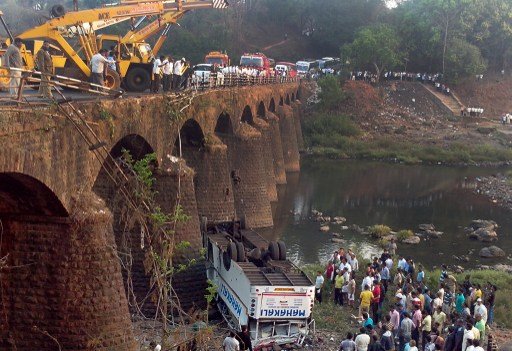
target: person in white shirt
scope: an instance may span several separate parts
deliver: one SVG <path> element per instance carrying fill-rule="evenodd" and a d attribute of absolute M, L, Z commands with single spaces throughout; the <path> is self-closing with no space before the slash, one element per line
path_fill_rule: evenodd
<path fill-rule="evenodd" d="M 174 66 L 171 55 L 169 57 L 165 59 L 162 63 L 163 67 L 162 69 L 163 77 L 163 83 L 162 81 L 163 86 L 163 90 L 164 92 L 168 92 L 171 88 L 171 84 L 173 71 L 173 66 Z"/>
<path fill-rule="evenodd" d="M 368 350 L 368 346 L 370 343 L 370 337 L 367 333 L 366 335 L 366 331 L 365 327 L 360 329 L 360 334 L 355 338 L 356 350 L 359 351 L 366 351 Z"/>
<path fill-rule="evenodd" d="M 185 60 L 183 59 L 181 60 L 176 60 L 174 64 L 173 71 L 173 80 L 172 84 L 174 90 L 179 90 L 181 83 L 183 63 Z"/>
<path fill-rule="evenodd" d="M 482 299 L 480 298 L 478 298 L 474 309 L 474 317 L 475 319 L 477 315 L 480 315 L 483 322 L 484 322 L 485 325 L 487 322 L 488 315 L 486 306 L 482 303 Z"/>
<path fill-rule="evenodd" d="M 162 61 L 165 59 L 164 56 L 160 56 L 160 58 L 155 58 L 153 64 L 153 69 L 152 74 L 153 72 L 153 78 L 152 83 L 151 92 L 156 93 L 159 91 L 161 82 L 161 76 L 163 64 Z"/>
<path fill-rule="evenodd" d="M 373 278 L 372 278 L 370 273 L 368 272 L 366 276 L 363 280 L 361 286 L 361 290 L 364 291 L 364 288 L 366 285 L 371 288 L 370 289 L 371 291 L 373 284 Z"/>
<path fill-rule="evenodd" d="M 359 263 L 355 254 L 354 253 L 350 253 L 350 256 L 349 263 L 353 271 L 357 272 L 359 269 Z"/>
<path fill-rule="evenodd" d="M 232 331 L 230 331 L 230 335 L 225 338 L 223 342 L 223 350 L 226 351 L 238 351 L 240 350 L 240 346 L 239 342 L 235 337 L 235 333 Z"/>
<path fill-rule="evenodd" d="M 339 266 L 340 271 L 343 271 L 345 267 L 348 271 L 350 273 L 352 270 L 352 268 L 350 264 L 348 263 L 346 258 L 344 257 L 342 257 L 341 260 L 341 262 Z"/>
<path fill-rule="evenodd" d="M 104 78 L 106 73 L 106 69 L 113 61 L 107 59 L 108 50 L 104 49 L 100 49 L 98 53 L 92 56 L 90 63 L 91 67 L 91 79 L 92 83 L 102 86 L 104 85 Z"/>
<path fill-rule="evenodd" d="M 315 282 L 315 297 L 318 301 L 320 304 L 322 301 L 322 290 L 324 282 L 324 278 L 321 271 L 319 271 L 318 270 L 317 275 Z"/>

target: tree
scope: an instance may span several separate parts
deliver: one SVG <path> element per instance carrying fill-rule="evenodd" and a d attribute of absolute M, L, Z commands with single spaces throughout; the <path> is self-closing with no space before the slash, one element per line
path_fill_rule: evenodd
<path fill-rule="evenodd" d="M 476 74 L 480 74 L 486 70 L 487 64 L 481 54 L 479 48 L 462 39 L 455 39 L 450 42 L 450 46 L 446 57 L 447 67 L 446 75 L 449 80 L 456 81 L 463 77 Z"/>
<path fill-rule="evenodd" d="M 395 30 L 391 26 L 384 24 L 379 24 L 374 26 L 365 27 L 358 31 L 354 40 L 351 44 L 343 45 L 342 52 L 342 57 L 346 57 L 350 59 L 352 63 L 361 68 L 372 66 L 374 67 L 377 75 L 377 80 L 379 80 L 382 72 L 386 69 L 390 69 L 401 63 L 401 56 L 399 51 L 400 41 Z"/>

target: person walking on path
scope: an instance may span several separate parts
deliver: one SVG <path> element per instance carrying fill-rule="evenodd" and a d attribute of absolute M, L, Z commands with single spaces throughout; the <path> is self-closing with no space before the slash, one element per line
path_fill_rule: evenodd
<path fill-rule="evenodd" d="M 48 41 L 44 41 L 41 49 L 37 52 L 36 59 L 36 64 L 38 69 L 41 73 L 41 80 L 39 88 L 39 92 L 43 98 L 49 99 L 53 98 L 51 90 L 50 79 L 52 73 L 53 75 L 53 63 L 52 58 L 49 52 L 50 44 Z"/>
<path fill-rule="evenodd" d="M 6 67 L 15 70 L 10 70 L 10 78 L 9 89 L 11 97 L 17 97 L 20 88 L 22 72 L 18 69 L 22 69 L 22 59 L 20 50 L 24 42 L 19 38 L 15 38 L 13 43 L 9 46 L 4 55 L 6 59 L 5 62 Z"/>

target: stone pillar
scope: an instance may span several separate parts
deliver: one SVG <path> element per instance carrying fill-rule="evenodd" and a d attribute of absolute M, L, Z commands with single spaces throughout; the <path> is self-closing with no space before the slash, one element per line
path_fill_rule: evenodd
<path fill-rule="evenodd" d="M 297 140 L 297 136 L 294 119 L 293 118 L 293 111 L 291 107 L 287 105 L 279 105 L 277 109 L 277 113 L 279 117 L 279 121 L 283 150 L 283 154 L 286 172 L 296 172 L 300 171 L 300 158 Z"/>
<path fill-rule="evenodd" d="M 267 184 L 261 146 L 261 134 L 255 129 L 247 124 L 242 123 L 237 131 L 237 136 L 224 136 L 223 141 L 228 145 L 228 155 L 232 177 L 235 202 L 235 206 L 237 217 L 245 217 L 247 226 L 253 228 L 269 227 L 273 225 L 270 201 L 267 194 Z"/>
<path fill-rule="evenodd" d="M 203 217 L 207 217 L 208 221 L 213 221 L 215 222 L 232 220 L 235 216 L 234 199 L 227 153 L 227 146 L 219 139 L 215 136 L 210 136 L 206 147 L 201 149 L 187 148 L 183 150 L 183 155 L 186 159 L 189 166 L 194 169 L 195 173 L 194 183 L 197 202 L 197 210 L 199 218 Z"/>
<path fill-rule="evenodd" d="M 286 184 L 287 182 L 283 153 L 283 148 L 282 144 L 280 128 L 279 123 L 279 119 L 276 115 L 269 111 L 266 112 L 266 117 L 270 126 L 270 134 L 272 154 L 273 154 L 274 168 L 275 179 L 277 184 Z"/>
<path fill-rule="evenodd" d="M 0 270 L 0 278 L 2 282 L 1 308 L 8 313 L 0 318 L 0 347 L 3 351 L 11 349 L 47 351 L 59 349 L 56 339 L 63 350 L 90 350 L 92 344 L 96 350 L 136 350 L 128 306 L 124 290 L 120 266 L 116 251 L 112 225 L 112 216 L 102 200 L 91 194 L 82 194 L 71 217 L 28 216 L 2 217 L 3 239 L 0 251 L 2 257 L 8 254 L 7 264 L 13 268 Z"/>
<path fill-rule="evenodd" d="M 301 123 L 302 123 L 303 115 L 302 105 L 300 101 L 298 99 L 291 103 L 291 104 L 293 111 L 293 116 L 297 138 L 297 142 L 299 150 L 304 150 L 304 142 Z"/>
<path fill-rule="evenodd" d="M 194 184 L 194 170 L 187 166 L 185 161 L 171 155 L 169 159 L 164 159 L 160 168 L 155 175 L 156 180 L 155 185 L 156 195 L 155 200 L 160 206 L 163 213 L 174 214 L 178 201 L 184 214 L 188 216 L 188 220 L 184 222 L 178 222 L 175 231 L 176 242 L 185 241 L 190 242 L 190 249 L 185 252 L 180 252 L 173 260 L 177 263 L 185 263 L 190 258 L 197 258 L 199 250 L 202 246 L 201 235 L 199 225 L 199 219 Z"/>
<path fill-rule="evenodd" d="M 190 243 L 190 248 L 176 252 L 173 258 L 173 263 L 188 265 L 191 259 L 200 259 L 199 251 L 202 246 L 202 239 L 200 229 L 196 198 L 196 189 L 194 189 L 194 177 L 196 173 L 188 166 L 184 160 L 172 156 L 164 160 L 156 176 L 155 189 L 157 193 L 156 200 L 164 213 L 174 213 L 178 200 L 184 214 L 188 215 L 188 220 L 177 224 L 175 231 L 176 243 L 186 241 Z M 205 306 L 206 301 L 204 297 L 207 286 L 206 272 L 204 262 L 200 261 L 173 276 L 172 285 L 177 295 L 181 308 L 186 311 L 195 306 L 201 308 Z M 177 312 L 169 310 L 169 314 Z"/>
<path fill-rule="evenodd" d="M 259 130 L 262 136 L 261 140 L 262 144 L 261 148 L 265 169 L 266 178 L 267 182 L 267 191 L 268 197 L 271 202 L 274 202 L 278 200 L 277 190 L 276 185 L 276 180 L 274 170 L 274 163 L 272 147 L 271 140 L 271 131 L 270 126 L 267 122 L 260 118 L 254 118 L 254 127 Z"/>

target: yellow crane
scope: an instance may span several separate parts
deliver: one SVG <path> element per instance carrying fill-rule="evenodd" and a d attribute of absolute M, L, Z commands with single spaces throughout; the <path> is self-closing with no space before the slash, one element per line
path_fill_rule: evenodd
<path fill-rule="evenodd" d="M 226 8 L 229 4 L 224 0 L 125 0 L 117 4 L 91 9 L 66 12 L 61 5 L 54 6 L 51 11 L 52 18 L 40 25 L 20 33 L 16 37 L 35 43 L 39 40 L 48 40 L 61 51 L 63 55 L 52 55 L 57 73 L 74 78 L 86 79 L 92 74 L 88 65 L 92 57 L 106 40 L 97 40 L 96 30 L 130 19 L 134 19 L 144 16 L 156 16 L 160 18 L 174 14 L 175 18 L 180 18 L 184 12 L 195 9 L 210 8 Z M 122 80 L 127 90 L 144 91 L 149 87 L 150 81 L 146 77 L 150 76 L 152 65 L 149 61 L 153 56 L 151 46 L 145 42 L 141 42 L 131 50 L 123 51 L 129 42 L 123 43 L 121 36 L 112 41 L 112 46 L 117 47 L 118 55 L 118 72 L 109 68 L 107 72 L 106 86 L 116 89 L 120 87 Z M 22 50 L 27 68 L 32 70 L 34 66 L 33 54 L 37 51 L 34 43 L 31 54 L 28 50 Z"/>
<path fill-rule="evenodd" d="M 171 24 L 177 22 L 188 11 L 168 11 L 147 25 L 140 29 L 137 29 L 144 18 L 142 18 L 136 26 L 122 37 L 117 35 L 105 34 L 101 34 L 97 36 L 98 47 L 115 47 L 117 63 L 117 70 L 121 76 L 125 77 L 124 84 L 127 89 L 133 91 L 143 91 L 150 87 L 151 79 L 151 64 L 166 39 Z M 157 33 L 164 27 L 153 49 L 145 40 Z"/>

